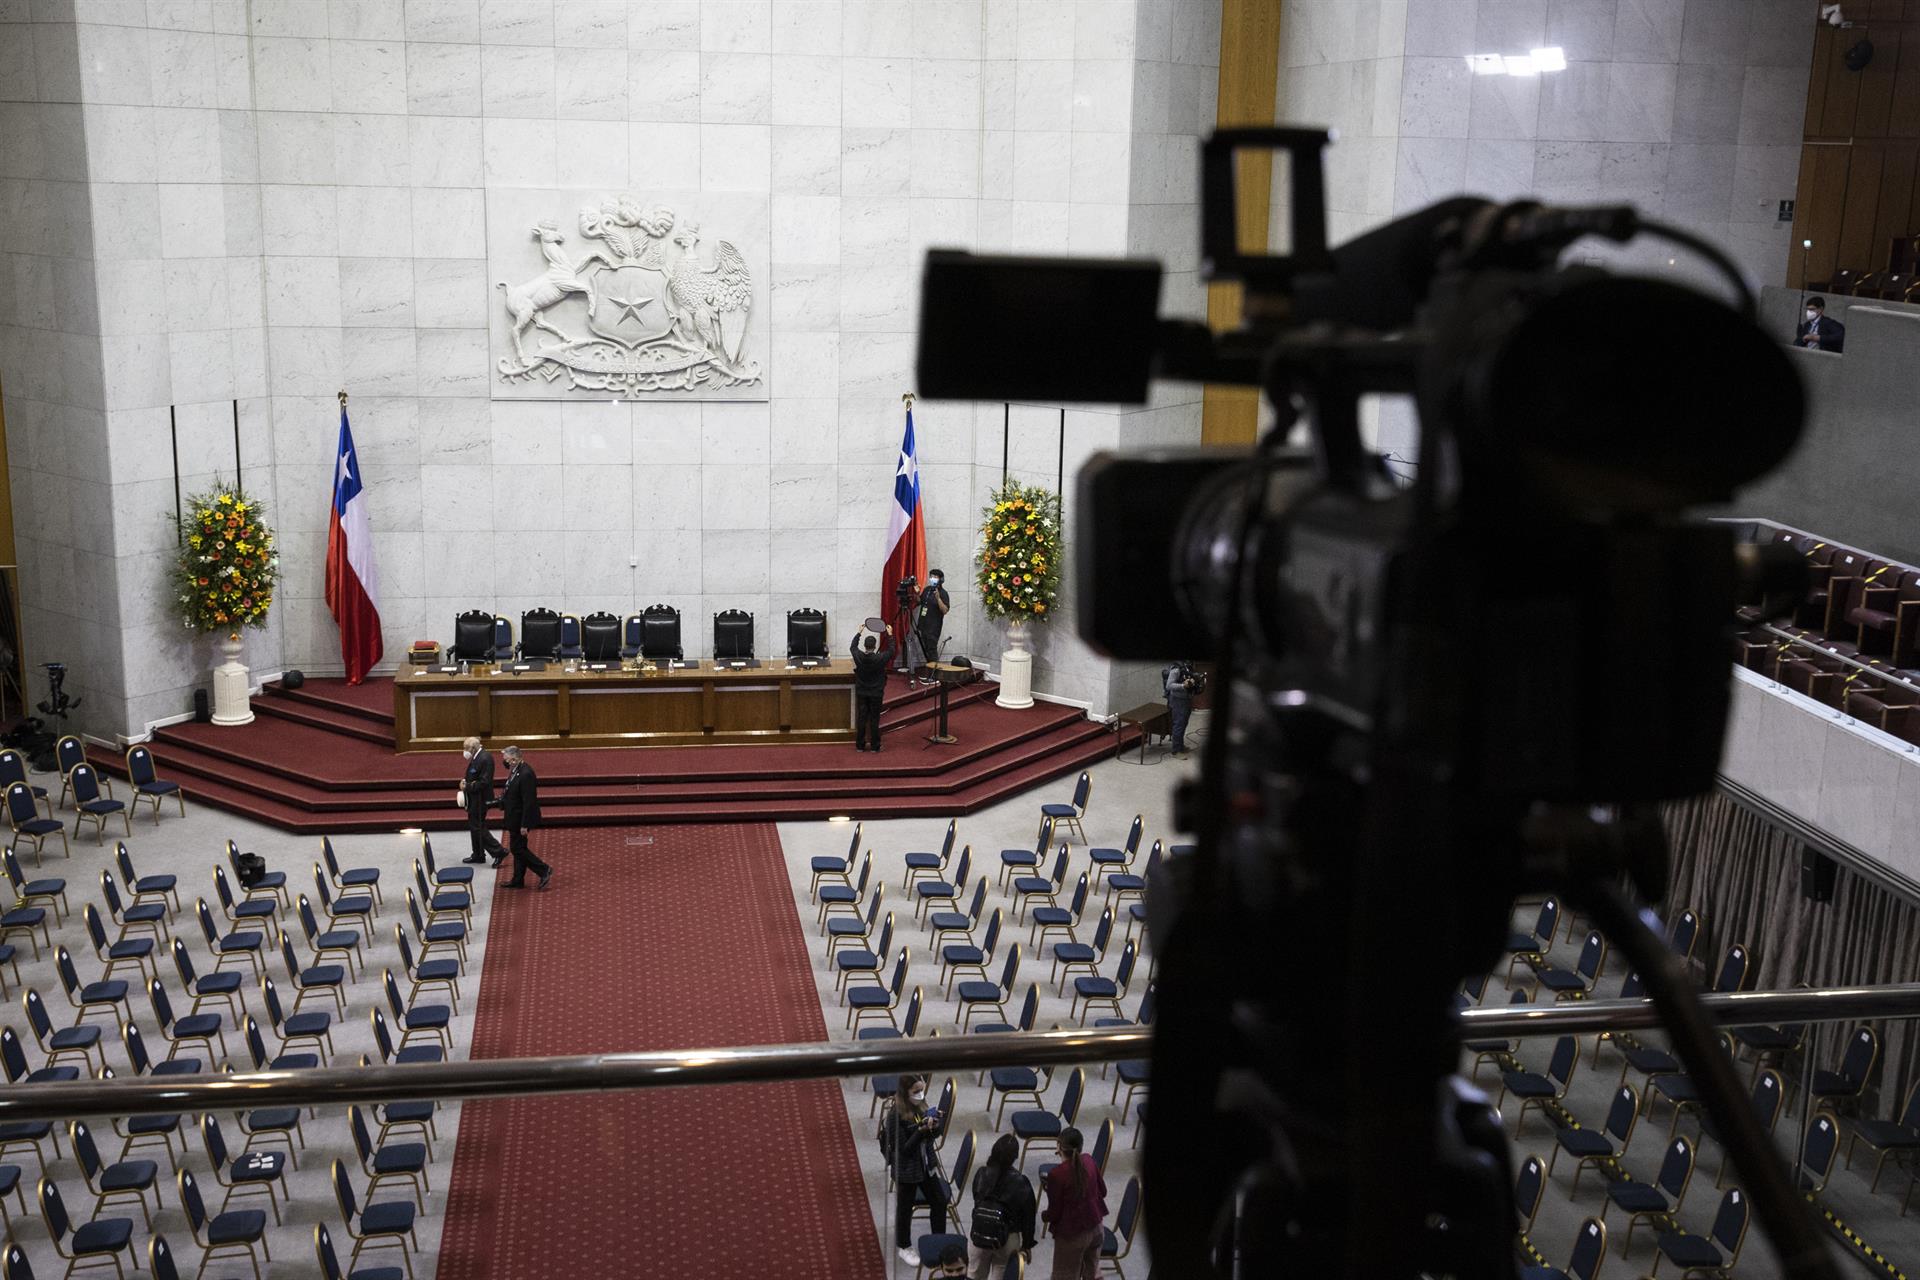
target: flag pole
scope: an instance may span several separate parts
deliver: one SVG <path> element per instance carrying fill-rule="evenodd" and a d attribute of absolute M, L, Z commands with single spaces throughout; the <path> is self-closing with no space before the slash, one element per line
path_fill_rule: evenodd
<path fill-rule="evenodd" d="M 337 391 L 337 397 L 341 407 L 344 409 L 348 399 L 348 393 L 343 390 Z"/>

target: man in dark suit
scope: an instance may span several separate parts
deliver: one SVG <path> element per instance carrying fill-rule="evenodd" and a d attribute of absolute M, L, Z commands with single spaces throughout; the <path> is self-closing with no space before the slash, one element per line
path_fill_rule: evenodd
<path fill-rule="evenodd" d="M 552 878 L 552 868 L 533 853 L 528 844 L 528 831 L 540 823 L 540 811 L 537 790 L 537 776 L 525 761 L 519 746 L 508 746 L 501 752 L 510 770 L 502 798 L 503 820 L 508 830 L 514 869 L 513 876 L 500 887 L 522 888 L 527 871 L 531 869 L 538 878 L 538 889 L 546 890 Z"/>
<path fill-rule="evenodd" d="M 1824 317 L 1825 299 L 1817 296 L 1807 299 L 1803 320 L 1797 327 L 1796 344 L 1802 347 L 1835 353 L 1842 353 L 1845 339 L 1845 326 L 1837 320 Z"/>
<path fill-rule="evenodd" d="M 881 750 L 879 722 L 884 698 L 887 669 L 895 651 L 891 625 L 886 625 L 881 637 L 868 632 L 856 634 L 850 649 L 855 668 L 855 715 L 856 751 Z"/>
<path fill-rule="evenodd" d="M 467 816 L 472 851 L 464 862 L 476 864 L 484 862 L 490 854 L 496 867 L 508 856 L 508 851 L 491 833 L 487 825 L 487 812 L 494 802 L 493 783 L 495 768 L 491 754 L 477 737 L 468 737 L 463 744 L 463 754 L 466 761 L 466 771 L 460 788 L 462 804 Z"/>

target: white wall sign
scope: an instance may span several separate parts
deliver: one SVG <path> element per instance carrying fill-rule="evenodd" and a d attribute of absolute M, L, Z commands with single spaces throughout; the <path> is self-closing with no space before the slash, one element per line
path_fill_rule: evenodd
<path fill-rule="evenodd" d="M 765 197 L 687 193 L 491 189 L 487 195 L 490 385 L 495 399 L 586 399 L 767 400 L 769 214 Z"/>

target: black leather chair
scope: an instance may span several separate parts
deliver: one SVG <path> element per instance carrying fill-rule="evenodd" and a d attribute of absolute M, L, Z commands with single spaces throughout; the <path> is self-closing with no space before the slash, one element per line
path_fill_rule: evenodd
<path fill-rule="evenodd" d="M 826 616 L 822 611 L 811 608 L 803 608 L 787 613 L 787 652 L 789 660 L 826 658 Z"/>
<path fill-rule="evenodd" d="M 490 612 L 476 609 L 457 614 L 454 639 L 449 658 L 454 661 L 486 662 L 494 659 L 495 616 Z"/>
<path fill-rule="evenodd" d="M 621 618 L 609 613 L 597 612 L 587 615 L 582 621 L 582 647 L 584 659 L 590 662 L 617 661 L 621 660 Z"/>
<path fill-rule="evenodd" d="M 542 659 L 551 660 L 560 657 L 561 641 L 561 617 L 557 612 L 544 608 L 538 608 L 521 614 L 519 652 L 520 657 L 527 660 Z"/>
<path fill-rule="evenodd" d="M 654 604 L 642 612 L 641 657 L 647 661 L 680 660 L 684 655 L 681 643 L 681 618 L 679 610 L 664 604 Z"/>
<path fill-rule="evenodd" d="M 754 656 L 754 619 L 751 613 L 736 609 L 730 609 L 714 615 L 713 656 L 718 661 L 752 660 Z"/>

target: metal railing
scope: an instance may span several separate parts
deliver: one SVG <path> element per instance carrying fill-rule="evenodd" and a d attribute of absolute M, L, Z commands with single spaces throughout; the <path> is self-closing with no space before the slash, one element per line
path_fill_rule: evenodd
<path fill-rule="evenodd" d="M 285 1106 L 341 1107 L 351 1104 L 408 1100 L 440 1101 L 889 1074 L 910 1070 L 1103 1062 L 1139 1058 L 1150 1051 L 1150 1026 L 862 1042 L 817 1043 L 385 1066 L 177 1076 L 17 1085 L 0 1094 L 0 1123 Z M 1710 1020 L 1722 1026 L 1920 1018 L 1920 983 L 1707 995 L 1700 998 Z M 1461 1039 L 1519 1038 L 1654 1028 L 1661 1024 L 1650 1000 L 1584 1000 L 1541 1006 L 1505 1006 L 1468 1009 L 1456 1020 Z"/>

